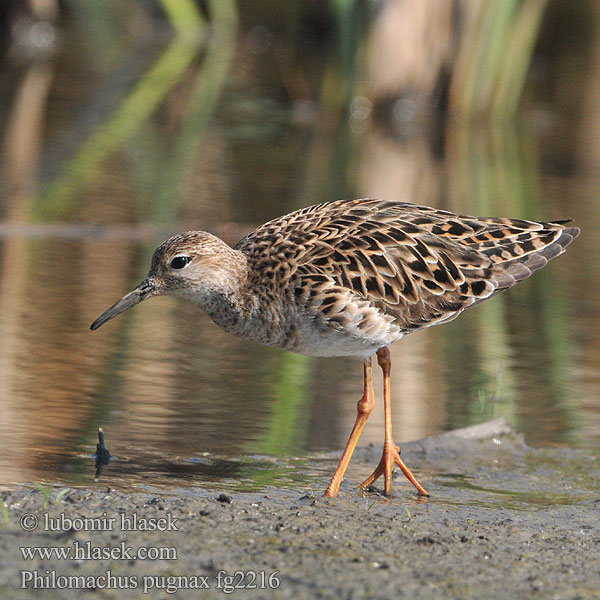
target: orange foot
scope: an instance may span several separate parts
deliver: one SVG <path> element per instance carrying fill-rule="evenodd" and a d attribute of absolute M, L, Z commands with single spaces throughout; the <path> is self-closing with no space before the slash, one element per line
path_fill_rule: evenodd
<path fill-rule="evenodd" d="M 364 488 L 368 487 L 382 475 L 384 475 L 384 494 L 389 497 L 391 490 L 391 486 L 392 472 L 394 464 L 398 465 L 408 479 L 415 487 L 422 496 L 429 496 L 426 490 L 421 486 L 412 473 L 400 458 L 400 448 L 393 443 L 384 445 L 382 457 L 378 465 L 373 472 L 359 487 Z"/>

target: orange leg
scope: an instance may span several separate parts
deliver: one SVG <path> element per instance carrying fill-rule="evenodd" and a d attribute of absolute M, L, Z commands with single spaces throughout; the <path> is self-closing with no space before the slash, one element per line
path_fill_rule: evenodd
<path fill-rule="evenodd" d="M 372 362 L 370 357 L 364 361 L 364 392 L 362 398 L 357 404 L 357 418 L 337 468 L 325 492 L 324 496 L 329 497 L 334 497 L 338 495 L 339 487 L 347 467 L 362 431 L 374 407 L 374 397 L 372 375 Z"/>
<path fill-rule="evenodd" d="M 400 449 L 394 442 L 392 437 L 391 414 L 390 377 L 391 362 L 389 350 L 385 347 L 377 350 L 377 355 L 378 363 L 382 369 L 384 378 L 384 396 L 385 434 L 382 458 L 374 471 L 359 487 L 364 488 L 369 486 L 382 475 L 384 475 L 384 491 L 385 495 L 390 495 L 391 489 L 391 482 L 393 466 L 397 464 L 409 480 L 415 487 L 421 495 L 426 496 L 430 495 L 418 482 L 413 475 L 400 458 Z"/>

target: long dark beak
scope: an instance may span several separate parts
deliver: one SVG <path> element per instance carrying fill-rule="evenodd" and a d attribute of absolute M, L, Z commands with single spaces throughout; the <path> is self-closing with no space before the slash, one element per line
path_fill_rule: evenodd
<path fill-rule="evenodd" d="M 90 329 L 95 330 L 103 324 L 114 317 L 128 309 L 138 304 L 144 300 L 159 293 L 156 283 L 152 279 L 146 278 L 133 290 L 127 294 L 107 310 L 91 324 Z"/>

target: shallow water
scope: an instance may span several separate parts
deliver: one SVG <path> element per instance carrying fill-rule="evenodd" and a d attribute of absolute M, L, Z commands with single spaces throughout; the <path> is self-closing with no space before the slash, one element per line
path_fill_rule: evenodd
<path fill-rule="evenodd" d="M 48 87 L 37 92 L 46 108 L 42 132 L 30 131 L 33 144 L 20 160 L 9 138 L 4 140 L 2 220 L 0 224 L 0 437 L 0 484 L 45 480 L 74 484 L 92 481 L 97 427 L 103 427 L 114 460 L 100 479 L 124 487 L 238 482 L 301 487 L 307 482 L 293 462 L 307 452 L 341 449 L 353 424 L 363 371 L 358 360 L 307 358 L 237 340 L 219 329 L 193 305 L 167 298 L 152 299 L 91 333 L 89 323 L 144 277 L 153 248 L 171 233 L 196 227 L 211 230 L 233 243 L 256 224 L 297 208 L 335 198 L 372 196 L 427 204 L 463 213 L 547 219 L 573 218 L 584 231 L 568 252 L 531 279 L 446 325 L 412 335 L 393 346 L 393 427 L 398 443 L 504 415 L 532 446 L 600 446 L 600 303 L 598 182 L 593 169 L 556 173 L 556 157 L 575 159 L 571 144 L 531 125 L 536 120 L 527 112 L 519 128 L 475 129 L 449 124 L 441 153 L 425 130 L 397 139 L 386 128 L 319 103 L 284 96 L 279 73 L 242 30 L 232 56 L 215 55 L 203 77 L 226 77 L 217 103 L 200 94 L 192 110 L 184 104 L 207 62 L 191 61 L 178 78 L 180 89 L 167 88 L 154 108 L 145 86 L 148 72 L 173 48 L 165 41 L 118 47 L 116 56 L 97 57 L 89 48 L 78 56 L 78 27 L 67 22 L 63 50 L 47 66 Z M 0 121 L 7 127 L 17 121 L 31 69 L 10 70 L 13 90 L 2 89 Z M 135 90 L 145 97 L 148 113 L 127 133 L 111 124 Z M 360 442 L 382 443 L 383 418 L 380 401 Z M 317 51 L 295 59 L 311 78 Z"/>

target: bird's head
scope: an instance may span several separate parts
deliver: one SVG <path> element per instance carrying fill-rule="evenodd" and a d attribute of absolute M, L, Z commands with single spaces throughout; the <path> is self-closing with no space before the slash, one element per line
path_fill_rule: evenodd
<path fill-rule="evenodd" d="M 159 295 L 171 295 L 183 297 L 193 301 L 201 306 L 205 306 L 215 294 L 226 293 L 237 285 L 245 267 L 243 255 L 231 248 L 220 239 L 206 232 L 200 231 L 192 231 L 177 235 L 163 242 L 154 252 L 150 269 L 145 279 L 135 288 L 106 311 L 91 324 L 92 331 L 117 315 L 148 298 Z"/>

